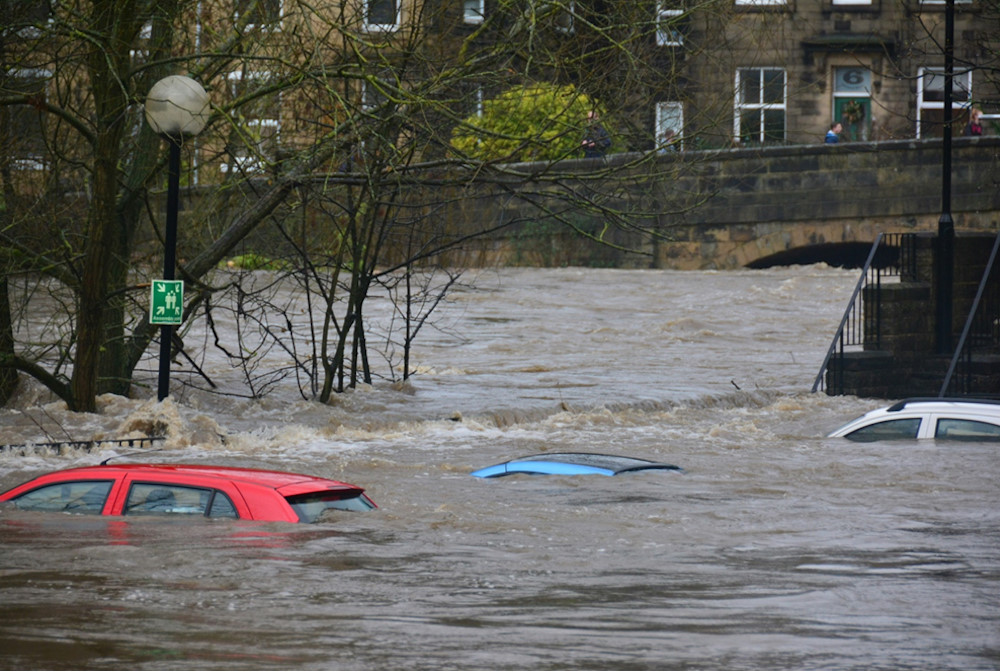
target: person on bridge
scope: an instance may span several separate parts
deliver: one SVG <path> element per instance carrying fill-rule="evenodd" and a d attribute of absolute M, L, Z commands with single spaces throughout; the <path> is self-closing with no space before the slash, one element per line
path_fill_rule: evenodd
<path fill-rule="evenodd" d="M 981 119 L 982 112 L 980 109 L 973 107 L 970 111 L 969 120 L 963 132 L 963 136 L 981 136 L 983 131 Z"/>
<path fill-rule="evenodd" d="M 833 122 L 830 126 L 830 128 L 826 134 L 825 139 L 825 144 L 837 144 L 839 141 L 839 136 L 843 129 L 841 122 Z"/>
<path fill-rule="evenodd" d="M 581 145 L 584 151 L 585 158 L 602 158 L 612 143 L 610 136 L 599 121 L 599 116 L 595 110 L 588 112 L 588 124 Z"/>

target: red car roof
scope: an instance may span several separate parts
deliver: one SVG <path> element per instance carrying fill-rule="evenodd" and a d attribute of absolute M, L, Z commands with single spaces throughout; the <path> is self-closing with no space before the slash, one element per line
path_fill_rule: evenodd
<path fill-rule="evenodd" d="M 236 467 L 182 464 L 129 464 L 128 463 L 77 467 L 50 472 L 0 494 L 0 502 L 16 498 L 39 487 L 72 481 L 121 481 L 181 484 L 196 487 L 214 487 L 226 492 L 236 506 L 239 516 L 255 520 L 299 522 L 301 512 L 292 508 L 297 505 L 291 499 L 298 495 L 329 495 L 331 501 L 346 501 L 361 497 L 366 505 L 361 508 L 376 508 L 361 487 L 339 481 L 297 473 Z M 120 515 L 125 501 L 124 491 L 115 488 L 106 500 L 102 512 L 108 515 Z"/>
<path fill-rule="evenodd" d="M 172 464 L 124 464 L 116 464 L 85 466 L 56 471 L 48 475 L 84 474 L 97 477 L 127 472 L 150 475 L 163 474 L 202 476 L 217 477 L 239 482 L 250 483 L 279 490 L 286 494 L 293 494 L 297 491 L 346 487 L 361 490 L 355 486 L 334 480 L 296 473 L 237 467 L 206 465 Z"/>

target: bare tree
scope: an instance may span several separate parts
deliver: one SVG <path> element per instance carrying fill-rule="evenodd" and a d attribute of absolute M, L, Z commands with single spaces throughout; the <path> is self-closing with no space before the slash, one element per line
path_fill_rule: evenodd
<path fill-rule="evenodd" d="M 404 7 L 398 25 L 383 26 L 352 2 L 285 4 L 283 17 L 268 15 L 277 5 L 259 0 L 238 4 L 234 24 L 225 3 L 99 1 L 90 3 L 61 3 L 50 17 L 22 16 L 3 35 L 4 71 L 42 75 L 32 91 L 6 79 L 0 107 L 9 113 L 31 111 L 48 143 L 30 174 L 15 165 L 23 154 L 13 142 L 5 142 L 2 174 L 7 207 L 2 235 L 5 289 L 10 277 L 51 278 L 57 294 L 71 296 L 72 320 L 61 329 L 60 346 L 39 357 L 17 343 L 17 318 L 35 294 L 25 289 L 4 302 L 0 327 L 5 393 L 11 392 L 10 372 L 17 369 L 38 379 L 77 410 L 93 410 L 100 392 L 128 393 L 134 368 L 155 334 L 145 316 L 141 277 L 150 273 L 134 262 L 155 261 L 141 237 L 143 216 L 149 214 L 156 232 L 159 217 L 149 195 L 163 166 L 163 148 L 140 118 L 142 95 L 157 78 L 181 69 L 202 80 L 212 93 L 216 111 L 207 132 L 186 153 L 186 165 L 210 193 L 203 197 L 202 217 L 188 218 L 185 239 L 204 243 L 187 255 L 182 242 L 181 276 L 200 289 L 188 314 L 214 292 L 210 272 L 264 223 L 280 232 L 296 209 L 294 198 L 307 183 L 315 201 L 329 202 L 326 239 L 339 241 L 332 257 L 308 245 L 297 252 L 311 272 L 324 309 L 323 347 L 319 357 L 325 374 L 318 398 L 372 376 L 365 345 L 365 301 L 376 282 L 394 286 L 393 269 L 412 279 L 412 268 L 467 240 L 432 225 L 436 181 L 458 184 L 471 177 L 441 176 L 435 170 L 465 163 L 449 156 L 450 128 L 469 112 L 465 97 L 475 87 L 501 88 L 516 78 L 568 75 L 567 60 L 578 53 L 565 47 L 565 33 L 585 27 L 596 35 L 613 31 L 574 14 L 572 3 L 529 3 L 528 9 L 506 5 L 472 33 L 442 25 L 451 8 L 431 2 Z M 37 226 L 44 220 L 32 206 L 31 189 L 64 210 L 58 231 Z M 194 36 L 180 29 L 195 17 L 202 29 Z M 84 194 L 83 203 L 66 194 Z M 419 186 L 424 200 L 412 198 Z"/>
<path fill-rule="evenodd" d="M 140 117 L 145 92 L 162 76 L 183 72 L 203 82 L 213 99 L 212 120 L 197 140 L 184 145 L 184 180 L 190 194 L 181 232 L 179 274 L 193 289 L 186 320 L 203 320 L 216 339 L 243 371 L 248 394 L 259 395 L 289 375 L 299 376 L 302 394 L 325 401 L 335 392 L 379 376 L 392 380 L 400 359 L 404 378 L 411 374 L 408 355 L 413 340 L 458 274 L 454 262 L 472 241 L 513 225 L 556 226 L 601 243 L 626 248 L 670 235 L 676 214 L 697 206 L 712 194 L 683 194 L 667 203 L 656 187 L 684 168 L 674 150 L 724 147 L 750 132 L 735 131 L 731 79 L 737 63 L 755 61 L 755 50 L 789 49 L 780 13 L 744 14 L 722 0 L 688 4 L 563 0 L 498 0 L 485 15 L 455 0 L 411 2 L 307 1 L 83 0 L 58 4 L 51 16 L 15 15 L 2 33 L 0 180 L 4 201 L 0 222 L 0 400 L 11 395 L 14 370 L 35 377 L 76 410 L 91 411 L 100 392 L 129 393 L 137 366 L 157 333 L 146 317 L 146 285 L 160 258 L 164 146 Z M 622 152 L 609 161 L 568 161 L 566 152 L 527 164 L 509 163 L 513 156 L 480 155 L 452 144 L 454 129 L 473 130 L 480 102 L 540 81 L 571 88 L 602 109 Z M 283 281 L 299 283 L 308 312 L 304 326 L 266 289 L 218 266 L 236 256 L 269 258 Z M 371 338 L 367 302 L 380 291 L 394 299 L 400 321 Z M 231 346 L 213 326 L 228 292 L 234 297 L 243 341 Z M 549 143 L 551 124 L 497 129 L 521 149 Z M 477 199 L 519 202 L 518 214 L 478 219 L 467 214 Z M 286 347 L 294 363 L 282 372 L 264 372 L 252 355 Z M 560 121 L 560 134 L 582 137 L 588 120 L 576 112 Z M 178 355 L 196 363 L 189 323 L 178 335 Z M 377 373 L 368 348 L 375 341 L 385 346 L 387 368 Z M 796 65 L 801 91 L 816 89 L 807 68 Z M 285 314 L 287 332 L 304 338 L 284 341 L 273 325 Z M 44 325 L 33 324 L 42 304 L 51 306 Z M 45 145 L 25 146 L 27 138 L 43 138 Z M 765 118 L 759 140 L 769 142 Z"/>

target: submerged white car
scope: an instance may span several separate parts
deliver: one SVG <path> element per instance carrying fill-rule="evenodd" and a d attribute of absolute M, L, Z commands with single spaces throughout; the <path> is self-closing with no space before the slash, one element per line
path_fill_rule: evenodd
<path fill-rule="evenodd" d="M 907 399 L 890 406 L 871 411 L 843 426 L 828 436 L 833 437 L 843 437 L 856 441 L 873 441 L 899 439 L 931 439 L 969 441 L 1000 441 L 1000 401 L 944 398 Z"/>

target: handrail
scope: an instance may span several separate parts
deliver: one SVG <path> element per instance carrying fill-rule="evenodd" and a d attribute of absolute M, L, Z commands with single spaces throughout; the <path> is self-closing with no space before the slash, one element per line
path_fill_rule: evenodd
<path fill-rule="evenodd" d="M 857 298 L 865 285 L 865 281 L 868 273 L 884 235 L 883 233 L 879 233 L 872 245 L 866 261 L 862 269 L 860 277 L 829 348 L 819 372 L 816 377 L 811 392 L 815 393 L 819 388 L 831 358 L 837 347 L 838 342 L 842 340 L 843 333 L 851 314 L 855 309 Z"/>
<path fill-rule="evenodd" d="M 154 442 L 166 439 L 162 436 L 116 439 L 72 440 L 18 444 L 0 444 L 0 451 L 7 450 L 25 450 L 29 448 L 62 449 L 62 448 L 81 449 L 89 453 L 93 448 L 108 444 L 112 444 L 121 447 L 143 447 Z"/>
<path fill-rule="evenodd" d="M 991 252 L 968 315 L 960 338 L 950 363 L 949 368 L 939 392 L 939 397 L 944 397 L 949 386 L 960 357 L 965 349 L 967 340 L 976 316 L 981 300 L 989 281 L 1000 244 L 1000 232 L 995 239 Z"/>

